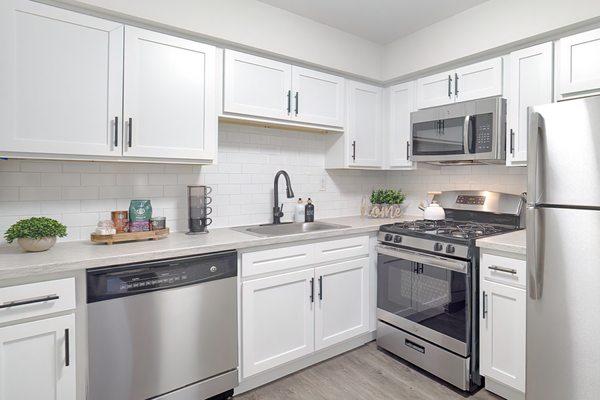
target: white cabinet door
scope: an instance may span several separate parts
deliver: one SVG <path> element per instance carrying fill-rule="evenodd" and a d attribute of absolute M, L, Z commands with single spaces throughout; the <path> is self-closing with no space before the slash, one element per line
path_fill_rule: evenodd
<path fill-rule="evenodd" d="M 354 260 L 315 268 L 316 289 L 315 334 L 315 349 L 318 350 L 346 340 L 362 333 L 367 332 L 369 324 L 369 314 L 368 310 L 369 300 L 369 284 L 368 280 L 369 258 Z"/>
<path fill-rule="evenodd" d="M 215 157 L 217 144 L 217 122 L 215 92 L 216 62 L 215 58 L 216 50 L 213 46 L 133 27 L 125 27 L 125 58 L 124 115 L 126 119 L 123 152 L 126 156 L 183 159 L 211 159 Z"/>
<path fill-rule="evenodd" d="M 408 168 L 412 167 L 412 163 L 409 158 L 410 154 L 410 144 L 411 134 L 410 113 L 415 111 L 415 81 L 392 86 L 388 90 L 388 108 L 387 117 L 389 125 L 387 131 L 388 136 L 387 149 L 389 159 L 388 166 L 392 168 Z"/>
<path fill-rule="evenodd" d="M 482 313 L 480 318 L 481 368 L 482 375 L 486 376 L 520 391 L 525 392 L 526 325 L 526 290 L 484 280 L 481 289 Z"/>
<path fill-rule="evenodd" d="M 292 65 L 230 50 L 225 50 L 224 93 L 224 112 L 261 117 L 283 119 L 290 119 L 292 106 L 291 75 Z"/>
<path fill-rule="evenodd" d="M 0 328 L 0 400 L 28 399 L 45 400 L 75 400 L 76 395 L 75 334 L 75 315 L 69 315 Z"/>
<path fill-rule="evenodd" d="M 0 117 L 2 121 L 1 150 L 15 152 L 101 156 L 121 156 L 120 138 L 115 146 L 116 129 L 121 127 L 122 97 L 123 25 L 113 22 L 25 0 L 7 0 L 0 3 L 0 52 L 2 56 L 0 68 Z"/>
<path fill-rule="evenodd" d="M 558 94 L 564 96 L 572 95 L 578 92 L 595 91 L 600 90 L 600 29 L 597 29 L 560 39 L 558 46 L 559 55 L 558 60 L 559 77 L 558 82 Z"/>
<path fill-rule="evenodd" d="M 347 87 L 348 121 L 346 129 L 346 133 L 348 138 L 349 162 L 349 166 L 366 167 L 381 167 L 383 163 L 381 154 L 382 130 L 382 88 L 353 81 L 347 81 Z"/>
<path fill-rule="evenodd" d="M 247 281 L 242 283 L 242 356 L 243 376 L 246 377 L 290 361 L 310 353 L 314 350 L 314 305 L 313 300 L 314 268 L 301 271 L 283 274 L 265 278 Z"/>
<path fill-rule="evenodd" d="M 528 107 L 552 102 L 553 70 L 553 46 L 551 42 L 512 52 L 509 57 L 509 82 L 507 99 L 508 103 L 507 128 L 507 165 L 525 165 L 527 160 Z"/>
<path fill-rule="evenodd" d="M 459 102 L 494 96 L 502 95 L 502 57 L 492 59 L 459 68 L 454 73 L 454 91 L 455 101 Z"/>
<path fill-rule="evenodd" d="M 420 109 L 448 104 L 454 102 L 454 71 L 450 72 L 446 72 L 433 75 L 418 79 L 417 82 L 417 107 Z"/>
<path fill-rule="evenodd" d="M 344 105 L 345 101 L 344 92 L 345 79 L 340 77 L 304 68 L 292 66 L 292 93 L 294 97 L 292 115 L 293 119 L 300 122 L 324 125 L 344 127 Z"/>

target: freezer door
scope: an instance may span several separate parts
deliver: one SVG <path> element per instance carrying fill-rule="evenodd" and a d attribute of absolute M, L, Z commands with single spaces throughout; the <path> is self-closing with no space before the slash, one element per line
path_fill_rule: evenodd
<path fill-rule="evenodd" d="M 534 107 L 529 117 L 530 121 L 528 151 L 528 203 L 585 206 L 600 207 L 600 96 Z"/>
<path fill-rule="evenodd" d="M 527 226 L 528 278 L 527 317 L 527 361 L 526 390 L 527 400 L 597 399 L 600 392 L 600 231 L 600 211 L 544 208 L 529 208 Z"/>

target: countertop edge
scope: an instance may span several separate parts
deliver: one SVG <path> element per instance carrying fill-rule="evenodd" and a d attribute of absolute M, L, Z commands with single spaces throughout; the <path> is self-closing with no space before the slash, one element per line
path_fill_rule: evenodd
<path fill-rule="evenodd" d="M 75 259 L 71 261 L 56 261 L 31 265 L 19 265 L 15 267 L 6 266 L 0 267 L 0 282 L 11 279 L 15 279 L 69 272 L 74 272 L 95 268 L 170 258 L 204 254 L 230 250 L 242 251 L 251 248 L 330 238 L 340 237 L 361 234 L 369 234 L 377 232 L 380 226 L 394 221 L 385 219 L 379 220 L 369 220 L 359 217 L 324 218 L 323 222 L 332 222 L 343 225 L 351 225 L 347 228 L 273 237 L 262 237 L 241 233 L 230 228 L 218 228 L 221 234 L 243 235 L 242 241 L 226 241 L 222 243 L 210 244 L 184 245 L 180 248 L 151 251 L 132 251 L 123 247 L 123 254 L 118 254 L 107 256 L 101 256 L 91 259 Z M 85 240 L 77 242 L 63 242 L 75 247 L 77 243 L 89 245 Z M 27 253 L 11 254 L 18 257 L 22 255 L 27 258 Z M 111 246 L 125 246 L 128 244 L 115 244 Z M 102 244 L 95 244 L 92 246 L 109 246 Z M 351 226 L 352 222 L 356 223 L 360 226 Z M 413 219 L 408 216 L 404 219 Z M 368 225 L 364 226 L 366 220 Z"/>

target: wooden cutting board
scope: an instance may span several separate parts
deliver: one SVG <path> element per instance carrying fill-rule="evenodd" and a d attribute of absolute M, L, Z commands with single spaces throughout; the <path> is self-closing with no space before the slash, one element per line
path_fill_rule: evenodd
<path fill-rule="evenodd" d="M 95 243 L 103 243 L 111 245 L 111 244 L 115 243 L 132 241 L 151 240 L 157 240 L 164 237 L 168 236 L 170 232 L 169 227 L 164 229 L 141 232 L 133 232 L 119 233 L 108 235 L 101 235 L 93 233 L 91 235 L 91 241 Z"/>

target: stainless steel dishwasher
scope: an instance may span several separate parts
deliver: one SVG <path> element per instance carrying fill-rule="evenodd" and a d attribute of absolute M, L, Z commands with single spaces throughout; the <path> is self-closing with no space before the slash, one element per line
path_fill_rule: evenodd
<path fill-rule="evenodd" d="M 149 399 L 172 400 L 197 400 L 211 397 L 228 398 L 238 383 L 237 316 L 237 252 L 223 252 L 213 254 L 94 269 L 87 271 L 88 332 L 89 340 L 89 400 L 138 400 Z"/>

